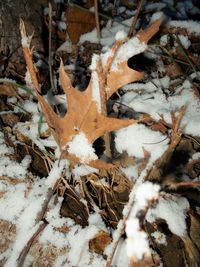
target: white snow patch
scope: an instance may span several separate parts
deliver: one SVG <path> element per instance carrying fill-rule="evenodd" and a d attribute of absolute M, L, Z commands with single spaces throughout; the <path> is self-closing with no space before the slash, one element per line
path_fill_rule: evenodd
<path fill-rule="evenodd" d="M 164 16 L 164 13 L 160 11 L 155 13 L 154 13 L 151 18 L 151 23 L 152 23 Z"/>
<path fill-rule="evenodd" d="M 73 175 L 74 175 L 75 179 L 79 180 L 80 177 L 86 175 L 90 174 L 91 173 L 98 173 L 99 171 L 99 170 L 86 165 L 75 165 L 72 171 Z"/>
<path fill-rule="evenodd" d="M 100 56 L 96 54 L 93 54 L 92 59 L 91 66 L 90 64 L 89 68 L 91 71 L 95 71 L 97 68 L 97 63 L 100 59 Z"/>
<path fill-rule="evenodd" d="M 62 172 L 64 168 L 68 168 L 69 164 L 68 160 L 61 160 L 60 163 L 57 159 L 57 161 L 55 161 L 53 166 L 46 180 L 45 181 L 45 185 L 49 188 L 53 188 L 53 187 L 58 179 L 61 177 Z"/>
<path fill-rule="evenodd" d="M 168 34 L 165 34 L 161 36 L 160 41 L 161 46 L 166 46 L 168 43 Z"/>
<path fill-rule="evenodd" d="M 168 25 L 172 27 L 181 28 L 185 28 L 189 33 L 193 33 L 197 35 L 199 35 L 200 33 L 200 23 L 196 21 L 191 20 L 181 21 L 175 20 L 173 20 L 169 22 Z"/>
<path fill-rule="evenodd" d="M 148 222 L 153 223 L 157 218 L 164 219 L 166 222 L 171 232 L 179 236 L 183 236 L 186 234 L 186 230 L 187 228 L 185 218 L 186 220 L 186 213 L 189 208 L 189 203 L 186 198 L 182 197 L 169 196 L 168 198 L 162 197 L 160 197 L 159 201 L 156 207 L 149 210 L 146 217 Z"/>
<path fill-rule="evenodd" d="M 151 159 L 154 160 L 160 157 L 167 148 L 168 146 L 168 138 L 160 133 L 161 132 L 156 132 L 141 124 L 134 124 L 120 130 L 116 132 L 115 142 L 116 148 L 121 154 L 124 150 L 125 151 L 127 152 L 129 156 L 134 156 L 138 158 L 142 158 L 144 157 L 144 153 L 143 148 L 148 151 L 151 155 Z"/>
<path fill-rule="evenodd" d="M 119 33 L 118 31 L 115 37 L 115 40 L 123 40 L 127 37 L 127 33 L 123 31 L 119 31 Z"/>
<path fill-rule="evenodd" d="M 117 51 L 113 62 L 111 66 L 111 69 L 112 71 L 117 70 L 117 67 L 120 62 L 125 61 L 134 56 L 135 55 L 139 54 L 143 52 L 147 49 L 147 45 L 139 40 L 137 37 L 134 37 L 132 38 L 121 46 L 120 47 Z"/>
<path fill-rule="evenodd" d="M 67 27 L 66 23 L 63 21 L 59 21 L 58 24 L 58 29 L 61 31 L 66 31 Z"/>
<path fill-rule="evenodd" d="M 29 36 L 23 36 L 21 39 L 21 41 L 22 47 L 27 48 L 29 48 L 30 47 L 31 39 L 33 37 Z"/>
<path fill-rule="evenodd" d="M 168 245 L 167 244 L 166 236 L 162 233 L 160 231 L 156 231 L 152 233 L 151 236 L 155 239 L 156 243 L 164 245 Z"/>
<path fill-rule="evenodd" d="M 130 218 L 126 223 L 126 232 L 128 237 L 127 242 L 127 255 L 131 258 L 137 258 L 135 259 L 140 260 L 142 259 L 144 255 L 150 255 L 150 250 L 148 242 L 148 237 L 146 233 L 146 232 L 140 230 L 139 222 L 137 218 Z"/>
<path fill-rule="evenodd" d="M 96 71 L 93 71 L 92 74 L 92 100 L 96 102 L 97 106 L 98 112 L 101 113 L 101 98 L 100 94 L 99 81 L 98 75 Z"/>
<path fill-rule="evenodd" d="M 33 89 L 33 85 L 30 73 L 28 69 L 27 70 L 25 74 L 25 79 L 24 77 L 27 86 Z"/>
<path fill-rule="evenodd" d="M 88 141 L 84 133 L 82 132 L 80 132 L 80 133 L 74 136 L 73 135 L 72 141 L 67 144 L 68 146 L 68 152 L 71 154 L 73 154 L 80 159 L 81 163 L 87 164 L 89 162 L 97 159 L 97 155 L 95 153 L 94 149 L 90 143 Z"/>
<path fill-rule="evenodd" d="M 63 43 L 62 44 L 57 50 L 57 52 L 64 51 L 68 53 L 71 53 L 72 51 L 72 45 L 70 41 L 68 40 L 67 40 Z"/>
<path fill-rule="evenodd" d="M 98 36 L 97 32 L 96 27 L 93 31 L 86 33 L 80 36 L 79 43 L 80 44 L 82 44 L 86 41 L 88 41 L 92 43 L 97 43 L 99 42 L 98 37 Z"/>
<path fill-rule="evenodd" d="M 121 169 L 129 179 L 134 181 L 135 180 L 138 178 L 138 169 L 137 165 L 131 166 L 133 165 L 129 166 L 125 168 L 121 168 Z"/>
<path fill-rule="evenodd" d="M 137 207 L 138 211 L 143 209 L 148 205 L 148 201 L 150 201 L 158 199 L 159 195 L 160 186 L 158 184 L 154 184 L 150 182 L 145 182 L 138 186 L 136 187 L 135 192 L 135 198 L 136 204 L 135 202 L 135 207 Z"/>

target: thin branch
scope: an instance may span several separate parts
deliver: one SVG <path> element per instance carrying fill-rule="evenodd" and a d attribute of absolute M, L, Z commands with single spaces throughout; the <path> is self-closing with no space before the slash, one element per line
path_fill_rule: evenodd
<path fill-rule="evenodd" d="M 38 229 L 36 231 L 29 240 L 26 245 L 21 252 L 17 260 L 17 267 L 22 267 L 27 254 L 28 254 L 29 251 L 33 243 L 34 242 L 35 242 L 39 235 L 45 228 L 47 226 L 47 222 L 43 222 L 43 223 L 39 225 Z"/>
<path fill-rule="evenodd" d="M 135 31 L 135 27 L 139 16 L 139 14 L 142 8 L 144 1 L 145 0 L 140 0 L 135 16 L 134 15 L 133 20 L 128 33 L 128 38 L 131 38 L 133 35 Z"/>
<path fill-rule="evenodd" d="M 120 21 L 116 18 L 114 18 L 105 14 L 98 12 L 99 16 L 100 16 L 104 19 L 114 21 L 128 28 L 129 26 L 126 24 Z M 80 9 L 81 10 L 83 10 L 89 13 L 95 14 L 94 13 L 94 12 L 89 10 L 89 9 L 83 7 L 77 4 L 72 1 L 70 1 L 72 5 Z"/>
<path fill-rule="evenodd" d="M 49 64 L 49 72 L 50 78 L 51 88 L 54 89 L 55 89 L 55 87 L 53 79 L 52 63 L 52 53 L 51 55 L 52 47 L 52 6 L 50 2 L 49 5 L 49 23 L 48 27 L 49 33 L 49 41 L 48 39 L 49 45 L 49 54 L 48 58 Z"/>
<path fill-rule="evenodd" d="M 97 31 L 98 41 L 100 42 L 101 35 L 100 30 L 99 16 L 98 7 L 98 0 L 94 0 L 95 11 L 95 15 L 96 27 Z"/>

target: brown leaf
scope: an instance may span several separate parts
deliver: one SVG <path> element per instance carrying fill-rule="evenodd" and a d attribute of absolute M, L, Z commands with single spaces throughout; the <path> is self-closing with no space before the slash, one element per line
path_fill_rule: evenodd
<path fill-rule="evenodd" d="M 0 86 L 0 95 L 12 96 L 16 96 L 17 94 L 15 88 L 12 84 L 6 83 L 1 83 Z"/>
<path fill-rule="evenodd" d="M 80 36 L 85 33 L 89 32 L 95 28 L 95 15 L 86 11 L 80 9 L 80 8 L 73 6 L 72 7 L 68 7 L 66 14 L 67 22 L 67 31 L 70 39 L 75 45 L 79 40 Z"/>
<path fill-rule="evenodd" d="M 105 249 L 112 241 L 112 239 L 108 233 L 102 230 L 100 231 L 96 234 L 94 238 L 92 238 L 89 242 L 89 248 L 90 252 L 96 252 L 98 254 L 103 255 Z"/>
<path fill-rule="evenodd" d="M 107 99 L 109 99 L 114 92 L 121 87 L 129 83 L 139 80 L 143 77 L 143 73 L 136 71 L 128 67 L 127 61 L 123 61 L 118 64 L 117 69 L 116 71 L 110 71 L 107 77 Z M 156 32 L 158 31 L 163 19 L 163 17 L 161 17 L 161 18 L 152 23 L 148 28 L 144 30 L 140 30 L 136 37 L 142 42 L 147 43 Z"/>
<path fill-rule="evenodd" d="M 68 103 L 68 107 L 67 114 L 62 118 L 55 113 L 50 106 L 44 99 L 40 94 L 38 98 L 48 124 L 54 133 L 54 135 L 62 150 L 66 149 L 67 143 L 71 141 L 74 136 L 80 134 L 81 132 L 84 133 L 89 143 L 93 143 L 96 139 L 108 132 L 116 130 L 127 126 L 136 122 L 135 120 L 122 120 L 114 118 L 109 118 L 101 114 L 98 110 L 97 104 L 92 98 L 92 79 L 89 85 L 85 91 L 81 92 L 76 89 L 72 87 L 71 83 L 64 69 L 63 63 L 61 61 L 60 70 L 60 78 L 62 86 L 66 94 Z M 75 161 L 81 161 L 74 157 L 73 157 Z"/>
<path fill-rule="evenodd" d="M 181 75 L 183 75 L 183 72 L 179 64 L 175 62 L 173 62 L 169 64 L 166 66 L 166 75 L 167 75 L 171 78 L 175 78 Z"/>
<path fill-rule="evenodd" d="M 77 157 L 76 155 L 67 153 L 69 142 L 73 141 L 73 138 L 83 133 L 89 144 L 92 144 L 95 140 L 109 132 L 117 130 L 137 122 L 138 121 L 132 119 L 124 120 L 106 117 L 105 107 L 104 107 L 106 98 L 107 99 L 122 86 L 142 78 L 143 74 L 128 67 L 127 60 L 119 62 L 116 69 L 111 71 L 106 68 L 111 65 L 106 63 L 104 69 L 101 68 L 101 64 L 98 64 L 97 70 L 92 72 L 91 79 L 89 84 L 85 91 L 81 92 L 73 87 L 69 78 L 64 69 L 63 63 L 60 64 L 60 81 L 67 98 L 67 114 L 63 117 L 61 117 L 55 113 L 51 107 L 39 93 L 39 87 L 30 54 L 30 50 L 25 47 L 23 49 L 25 57 L 38 99 L 47 122 L 52 131 L 56 140 L 60 147 L 63 156 L 73 161 L 85 163 L 96 168 L 109 168 L 114 166 L 111 164 L 106 164 L 99 160 L 88 161 L 86 162 Z M 143 31 L 140 31 L 137 37 L 141 42 L 146 42 L 157 32 L 162 21 L 162 19 L 158 19 L 147 29 Z M 99 102 L 93 98 L 93 91 L 99 91 Z M 112 61 L 115 55 L 107 59 Z"/>
<path fill-rule="evenodd" d="M 4 124 L 4 125 L 12 127 L 14 127 L 15 124 L 19 122 L 19 117 L 16 115 L 12 113 L 6 113 L 8 114 L 4 114 L 0 115 L 0 117 L 2 120 Z"/>

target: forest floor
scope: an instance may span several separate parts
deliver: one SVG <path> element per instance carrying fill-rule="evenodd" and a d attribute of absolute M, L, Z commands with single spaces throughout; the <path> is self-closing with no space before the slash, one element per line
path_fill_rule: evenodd
<path fill-rule="evenodd" d="M 30 39 L 26 34 L 21 21 L 21 59 L 25 55 L 26 61 L 21 60 L 18 65 L 0 51 L 1 72 L 0 85 L 0 260 L 0 266 L 25 266 L 109 267 L 164 266 L 169 267 L 200 266 L 200 71 L 200 21 L 199 23 L 200 7 L 198 1 L 178 1 L 173 0 L 157 1 L 112 1 L 99 1 L 99 10 L 95 9 L 93 1 L 70 1 L 71 5 L 57 0 L 51 5 L 43 6 L 42 15 L 46 35 Z M 45 45 L 41 51 L 37 50 L 37 41 Z M 28 23 L 24 20 L 26 31 L 31 35 Z M 34 66 L 31 70 L 31 64 L 33 55 Z"/>

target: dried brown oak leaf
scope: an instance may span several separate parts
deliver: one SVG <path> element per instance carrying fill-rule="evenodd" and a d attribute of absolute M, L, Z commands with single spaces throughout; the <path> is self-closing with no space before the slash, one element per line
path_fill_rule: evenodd
<path fill-rule="evenodd" d="M 61 117 L 53 111 L 51 107 L 39 92 L 39 87 L 32 62 L 32 59 L 29 58 L 27 54 L 31 54 L 29 48 L 23 47 L 24 54 L 29 71 L 32 77 L 33 82 L 39 102 L 48 124 L 56 140 L 60 147 L 62 153 L 62 157 L 80 163 L 84 163 L 97 168 L 109 168 L 114 166 L 112 164 L 108 164 L 98 159 L 92 147 L 92 143 L 101 136 L 109 132 L 117 130 L 137 122 L 136 120 L 124 120 L 106 117 L 104 106 L 107 99 L 122 86 L 140 79 L 143 77 L 143 73 L 134 70 L 128 67 L 127 61 L 132 56 L 142 52 L 147 48 L 146 44 L 151 37 L 157 32 L 162 21 L 162 17 L 154 22 L 145 30 L 141 30 L 136 36 L 120 46 L 120 48 L 116 51 L 113 49 L 110 57 L 108 57 L 105 64 L 101 69 L 98 59 L 96 70 L 92 70 L 91 79 L 89 84 L 85 91 L 81 92 L 74 88 L 73 87 L 69 78 L 64 69 L 63 63 L 60 64 L 60 81 L 67 98 L 67 112 L 65 116 Z M 85 156 L 77 151 L 77 149 L 81 151 L 82 142 L 87 145 L 91 153 Z M 128 58 L 123 57 L 119 57 L 119 54 L 126 54 L 127 43 L 129 43 L 129 49 Z M 73 148 L 80 142 L 80 147 Z M 110 68 L 107 67 L 111 60 Z M 133 46 L 130 50 L 131 43 Z M 136 44 L 136 49 L 133 45 Z M 121 41 L 117 40 L 116 43 Z"/>

